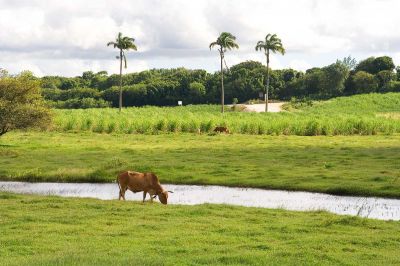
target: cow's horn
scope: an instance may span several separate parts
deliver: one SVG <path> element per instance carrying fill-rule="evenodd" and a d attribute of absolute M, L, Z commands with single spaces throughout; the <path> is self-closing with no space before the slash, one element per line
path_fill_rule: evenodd
<path fill-rule="evenodd" d="M 172 191 L 167 191 L 170 193 L 175 193 Z"/>

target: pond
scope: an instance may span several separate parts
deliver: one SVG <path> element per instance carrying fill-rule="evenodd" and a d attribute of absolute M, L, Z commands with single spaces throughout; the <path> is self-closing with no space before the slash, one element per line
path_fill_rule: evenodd
<path fill-rule="evenodd" d="M 208 203 L 219 204 L 228 204 L 248 207 L 279 208 L 288 210 L 305 211 L 309 211 L 322 210 L 342 215 L 350 215 L 385 220 L 400 220 L 400 200 L 370 197 L 337 196 L 320 193 L 284 191 L 280 190 L 270 190 L 247 188 L 238 188 L 218 186 L 179 185 L 167 184 L 163 187 L 174 192 L 169 198 L 169 204 L 176 204 L 191 205 Z M 0 191 L 5 191 L 28 194 L 55 195 L 66 197 L 85 197 L 96 198 L 105 200 L 118 199 L 119 189 L 117 183 L 40 183 L 18 182 L 0 182 Z M 127 200 L 142 200 L 142 193 L 133 193 L 127 190 L 126 197 Z"/>

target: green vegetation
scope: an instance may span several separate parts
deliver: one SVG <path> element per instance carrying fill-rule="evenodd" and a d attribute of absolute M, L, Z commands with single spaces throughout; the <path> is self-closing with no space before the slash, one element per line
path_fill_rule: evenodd
<path fill-rule="evenodd" d="M 45 103 L 40 93 L 39 81 L 34 80 L 30 72 L 23 72 L 19 75 L 14 77 L 0 75 L 0 136 L 5 134 L 10 131 L 15 129 L 42 128 L 46 127 L 50 123 L 51 117 L 50 112 Z"/>
<path fill-rule="evenodd" d="M 387 113 L 400 113 L 400 93 L 388 93 L 386 94 L 372 94 L 338 98 L 325 102 L 318 102 L 309 106 L 305 105 L 299 108 L 295 103 L 285 107 L 294 112 L 272 113 L 254 113 L 230 112 L 223 115 L 219 114 L 216 106 L 202 105 L 179 107 L 158 107 L 128 108 L 119 113 L 114 109 L 56 110 L 55 125 L 54 130 L 60 132 L 82 132 L 86 131 L 100 133 L 136 133 L 155 134 L 172 132 L 211 133 L 216 126 L 227 126 L 231 132 L 235 133 L 261 135 L 299 135 L 303 136 L 322 135 L 346 135 L 359 134 L 364 135 L 400 133 L 400 120 L 381 115 Z"/>
<path fill-rule="evenodd" d="M 265 82 L 270 75 L 269 95 L 272 99 L 289 100 L 293 97 L 299 98 L 324 99 L 341 96 L 347 96 L 355 94 L 376 92 L 380 93 L 389 92 L 400 92 L 400 66 L 395 70 L 392 58 L 385 56 L 376 58 L 372 57 L 362 61 L 358 65 L 353 58 L 347 57 L 327 66 L 319 68 L 312 68 L 304 72 L 291 69 L 271 70 L 259 62 L 247 61 L 232 66 L 223 73 L 224 101 L 231 104 L 236 97 L 241 102 L 259 98 L 259 94 L 265 92 Z M 166 106 L 177 105 L 177 101 L 183 101 L 183 105 L 192 104 L 216 104 L 221 102 L 221 93 L 222 81 L 220 72 L 210 73 L 202 69 L 192 70 L 181 68 L 175 69 L 155 69 L 122 75 L 123 106 L 140 106 L 151 105 Z M 40 78 L 45 98 L 57 108 L 74 108 L 81 103 L 80 108 L 99 107 L 110 105 L 114 107 L 119 107 L 120 84 L 121 80 L 119 75 L 109 75 L 104 71 L 96 73 L 87 70 L 80 76 L 71 78 L 55 76 L 48 76 Z M 96 93 L 89 95 L 85 89 L 92 88 Z M 77 101 L 92 97 L 93 101 Z M 74 100 L 73 104 L 64 102 L 68 100 Z M 73 94 L 65 92 L 73 89 Z M 99 102 L 99 99 L 107 102 Z"/>
<path fill-rule="evenodd" d="M 400 223 L 371 220 L 355 217 L 339 216 L 322 212 L 298 212 L 213 205 L 184 206 L 129 202 L 108 201 L 20 195 L 0 193 L 0 226 L 2 230 L 0 236 L 0 265 L 179 265 L 244 265 L 330 265 L 334 264 L 355 265 L 398 265 L 400 261 L 398 254 L 400 239 Z"/>
<path fill-rule="evenodd" d="M 2 180 L 52 181 L 71 182 L 114 182 L 117 172 L 128 169 L 143 171 L 152 171 L 158 174 L 163 183 L 196 184 L 209 184 L 325 192 L 334 194 L 386 196 L 400 198 L 400 136 L 350 136 L 320 137 L 230 135 L 165 134 L 157 135 L 97 134 L 33 133 L 12 133 L 0 138 L 0 165 L 5 166 L 0 168 L 0 176 Z"/>

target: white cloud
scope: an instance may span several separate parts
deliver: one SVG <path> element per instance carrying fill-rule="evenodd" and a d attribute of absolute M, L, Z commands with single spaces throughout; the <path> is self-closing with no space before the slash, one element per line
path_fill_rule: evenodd
<path fill-rule="evenodd" d="M 219 69 L 218 56 L 215 51 L 210 52 L 207 45 L 223 31 L 232 32 L 237 38 L 241 50 L 230 52 L 225 59 L 229 65 L 248 60 L 265 61 L 262 54 L 254 51 L 256 41 L 263 39 L 267 33 L 277 33 L 281 38 L 287 50 L 286 56 L 274 55 L 270 61 L 273 68 L 293 67 L 299 69 L 330 64 L 337 59 L 349 54 L 356 55 L 359 60 L 371 55 L 387 54 L 394 57 L 395 63 L 400 64 L 397 47 L 400 47 L 400 37 L 397 33 L 400 17 L 397 13 L 400 8 L 400 2 L 396 0 L 334 0 L 330 1 L 316 0 L 282 1 L 262 0 L 221 0 L 217 2 L 210 0 L 134 0 L 122 0 L 117 3 L 110 0 L 67 1 L 23 0 L 0 0 L 0 67 L 5 67 L 14 73 L 29 68 L 39 75 L 45 74 L 77 75 L 86 70 L 107 70 L 113 73 L 118 72 L 118 68 L 113 66 L 116 51 L 105 45 L 108 41 L 113 40 L 119 31 L 136 39 L 139 51 L 129 55 L 129 71 L 136 71 L 151 67 L 172 67 L 183 66 L 193 68 L 204 68 L 212 71 Z"/>
<path fill-rule="evenodd" d="M 293 69 L 304 71 L 312 67 L 312 65 L 306 61 L 304 60 L 293 60 L 289 62 L 289 67 Z"/>

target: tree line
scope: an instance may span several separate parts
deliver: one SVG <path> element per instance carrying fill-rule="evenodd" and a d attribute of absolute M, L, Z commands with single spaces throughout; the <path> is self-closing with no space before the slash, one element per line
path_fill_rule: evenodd
<path fill-rule="evenodd" d="M 217 47 L 220 57 L 221 96 L 221 112 L 224 113 L 225 100 L 224 79 L 224 63 L 226 66 L 225 57 L 225 53 L 229 50 L 240 48 L 236 41 L 236 37 L 228 32 L 222 32 L 215 42 L 209 44 L 210 51 L 213 47 Z M 283 56 L 285 54 L 285 50 L 280 39 L 276 34 L 267 34 L 265 40 L 258 41 L 255 47 L 255 51 L 263 51 L 266 57 L 267 65 L 266 89 L 264 94 L 265 110 L 267 113 L 268 109 L 269 83 L 270 78 L 269 59 L 270 53 L 280 52 Z M 127 68 L 127 59 L 125 53 L 130 50 L 138 51 L 135 43 L 135 39 L 130 37 L 124 36 L 119 32 L 115 41 L 109 42 L 108 41 L 107 46 L 111 45 L 119 50 L 119 56 L 116 56 L 120 64 L 119 87 L 119 110 L 121 113 L 123 102 L 122 73 L 122 66 L 123 60 L 125 68 Z M 236 97 L 234 101 L 238 101 Z"/>
<path fill-rule="evenodd" d="M 354 59 L 348 57 L 327 66 L 318 68 L 311 68 L 304 72 L 292 69 L 270 70 L 269 96 L 275 100 L 289 100 L 294 97 L 298 99 L 306 98 L 313 99 L 328 99 L 334 97 L 364 93 L 381 92 L 400 92 L 400 67 L 395 68 L 392 58 L 385 56 L 380 57 L 371 57 L 356 63 Z M 161 106 L 176 105 L 178 100 L 186 104 L 218 104 L 221 100 L 221 80 L 220 71 L 212 73 L 200 69 L 196 70 L 181 68 L 173 69 L 153 69 L 134 73 L 124 74 L 121 81 L 123 98 L 123 106 L 133 106 L 156 105 Z M 119 107 L 120 76 L 115 74 L 109 75 L 105 71 L 97 72 L 87 71 L 76 77 L 46 76 L 37 79 L 41 82 L 43 97 L 56 107 L 65 108 Z M 241 102 L 264 97 L 265 87 L 265 81 L 268 71 L 267 67 L 256 61 L 246 61 L 230 67 L 228 71 L 224 71 L 225 80 L 224 85 L 226 103 L 231 103 L 236 99 Z"/>

